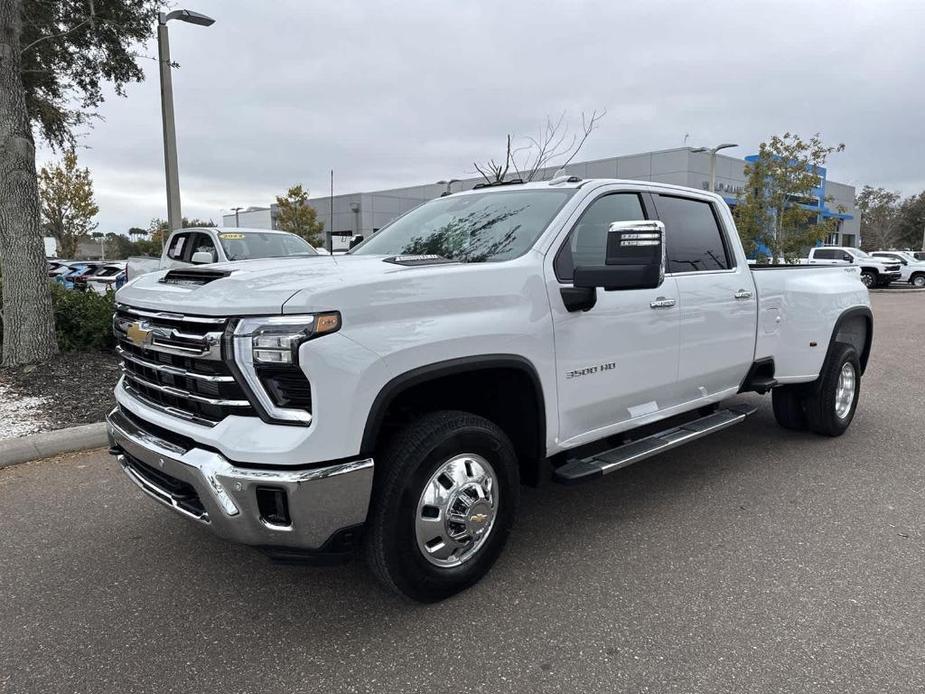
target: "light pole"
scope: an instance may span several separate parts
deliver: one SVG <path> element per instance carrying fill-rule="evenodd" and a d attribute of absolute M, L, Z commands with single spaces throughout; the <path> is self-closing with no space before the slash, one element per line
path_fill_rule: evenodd
<path fill-rule="evenodd" d="M 440 197 L 451 194 L 451 185 L 454 183 L 459 181 L 460 179 L 451 178 L 453 179 L 441 180 L 436 183 L 439 185 L 446 185 L 446 190 Z"/>
<path fill-rule="evenodd" d="M 234 212 L 235 216 L 235 226 L 236 228 L 240 226 L 239 221 L 239 211 L 245 208 L 239 207 L 234 207 L 230 209 Z"/>
<path fill-rule="evenodd" d="M 169 44 L 167 22 L 174 19 L 202 26 L 209 26 L 214 23 L 214 19 L 202 14 L 187 10 L 175 10 L 168 13 L 159 13 L 157 32 L 164 149 L 169 230 L 180 229 L 182 222 L 178 174 L 176 142 Z"/>
<path fill-rule="evenodd" d="M 710 152 L 710 183 L 709 192 L 715 192 L 715 178 L 716 168 L 717 152 L 723 149 L 737 147 L 737 144 L 729 143 L 724 143 L 712 148 L 701 147 L 690 150 L 695 153 L 706 152 Z"/>

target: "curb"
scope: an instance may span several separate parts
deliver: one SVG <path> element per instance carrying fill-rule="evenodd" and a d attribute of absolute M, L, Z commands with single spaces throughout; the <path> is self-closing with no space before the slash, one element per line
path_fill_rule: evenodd
<path fill-rule="evenodd" d="M 108 444 L 107 424 L 104 422 L 90 424 L 0 441 L 0 468 L 41 459 L 61 454 L 103 447 Z"/>

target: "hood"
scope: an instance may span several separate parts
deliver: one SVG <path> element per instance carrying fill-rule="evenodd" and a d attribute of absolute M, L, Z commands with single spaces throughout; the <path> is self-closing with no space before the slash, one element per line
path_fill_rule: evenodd
<path fill-rule="evenodd" d="M 383 256 L 324 256 L 262 259 L 179 268 L 145 274 L 131 281 L 117 292 L 116 301 L 140 308 L 203 315 L 253 315 L 281 313 L 283 305 L 293 296 L 302 290 L 314 294 L 325 294 L 340 287 L 379 283 L 389 275 L 400 273 L 420 273 L 436 270 L 433 266 L 404 266 L 388 262 Z M 170 273 L 177 279 L 177 283 L 163 281 Z M 199 273 L 206 283 L 192 283 Z"/>

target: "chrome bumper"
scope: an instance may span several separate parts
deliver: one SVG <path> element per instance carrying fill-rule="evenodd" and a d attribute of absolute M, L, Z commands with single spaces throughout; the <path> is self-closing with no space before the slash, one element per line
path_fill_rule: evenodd
<path fill-rule="evenodd" d="M 188 450 L 147 431 L 116 408 L 107 417 L 109 435 L 115 454 L 127 476 L 148 496 L 186 517 L 208 526 L 216 535 L 242 544 L 318 550 L 340 530 L 359 525 L 365 521 L 371 492 L 374 462 L 370 458 L 305 470 L 260 470 L 237 467 L 218 453 L 194 447 Z M 257 487 L 282 489 L 286 493 L 290 522 L 284 525 L 267 521 L 261 514 L 256 495 Z"/>

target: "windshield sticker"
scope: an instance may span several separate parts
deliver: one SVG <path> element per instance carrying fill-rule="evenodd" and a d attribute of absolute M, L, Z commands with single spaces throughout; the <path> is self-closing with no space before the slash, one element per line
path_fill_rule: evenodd
<path fill-rule="evenodd" d="M 223 240 L 242 240 L 245 238 L 245 234 L 241 233 L 219 233 L 219 238 Z"/>

